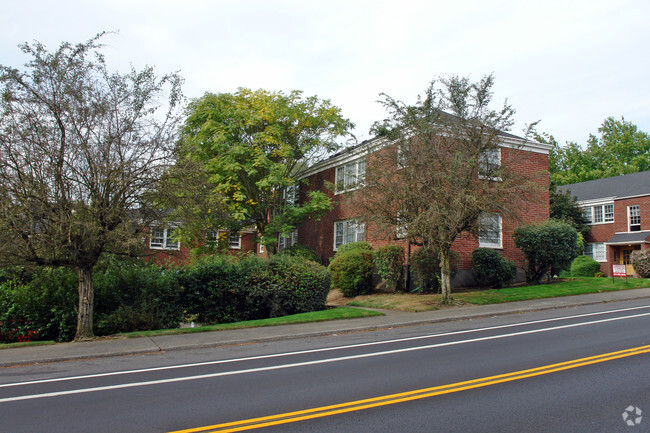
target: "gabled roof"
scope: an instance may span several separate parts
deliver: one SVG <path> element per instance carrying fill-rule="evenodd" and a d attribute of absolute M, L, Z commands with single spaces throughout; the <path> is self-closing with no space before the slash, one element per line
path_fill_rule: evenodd
<path fill-rule="evenodd" d="M 650 195 L 650 171 L 646 171 L 635 173 L 571 184 L 558 186 L 559 191 L 570 191 L 571 195 L 576 196 L 579 202 L 593 200 L 609 198 L 610 199 L 616 199 L 646 195 Z"/>

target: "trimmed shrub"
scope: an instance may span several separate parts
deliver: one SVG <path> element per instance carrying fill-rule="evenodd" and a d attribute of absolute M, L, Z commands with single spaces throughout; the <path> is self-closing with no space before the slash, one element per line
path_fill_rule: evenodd
<path fill-rule="evenodd" d="M 372 247 L 369 243 L 365 242 L 353 242 L 345 244 L 339 246 L 332 260 L 345 253 L 349 251 L 360 249 L 363 250 L 372 251 Z"/>
<path fill-rule="evenodd" d="M 95 335 L 108 335 L 121 332 L 173 328 L 179 325 L 184 315 L 180 303 L 175 269 L 167 269 L 135 259 L 107 256 L 96 268 L 94 273 L 95 295 Z"/>
<path fill-rule="evenodd" d="M 331 283 L 331 276 L 325 267 L 312 261 L 297 257 L 279 255 L 271 258 L 268 264 L 268 272 L 261 275 L 268 275 L 272 284 L 273 290 L 263 293 L 261 297 L 265 304 L 265 310 L 262 314 L 263 317 L 277 317 L 285 315 L 322 310 L 325 306 Z"/>
<path fill-rule="evenodd" d="M 348 251 L 334 257 L 328 268 L 332 278 L 330 287 L 338 289 L 347 297 L 352 297 L 369 293 L 372 288 L 373 260 L 372 252 L 364 248 L 356 248 Z"/>
<path fill-rule="evenodd" d="M 330 275 L 323 266 L 305 259 L 280 254 L 266 260 L 251 256 L 239 258 L 224 256 L 208 257 L 179 272 L 178 281 L 186 314 L 198 316 L 196 321 L 207 324 L 259 319 L 324 309 L 330 285 Z"/>
<path fill-rule="evenodd" d="M 597 271 L 598 273 L 601 267 L 599 262 L 588 256 L 582 255 L 574 259 L 571 265 L 571 277 L 594 277 Z"/>
<path fill-rule="evenodd" d="M 410 260 L 411 268 L 413 272 L 413 277 L 416 287 L 415 291 L 420 292 L 434 292 L 438 293 L 440 290 L 440 259 L 438 254 L 433 248 L 423 247 L 415 250 L 411 255 Z M 453 279 L 460 265 L 460 256 L 456 251 L 451 251 L 450 256 L 451 278 Z"/>
<path fill-rule="evenodd" d="M 285 249 L 280 253 L 283 255 L 298 257 L 314 262 L 318 264 L 322 264 L 322 260 L 318 255 L 315 250 L 305 245 L 297 244 Z"/>
<path fill-rule="evenodd" d="M 527 260 L 526 278 L 530 282 L 540 283 L 543 277 L 551 272 L 555 274 L 568 267 L 573 259 L 577 256 L 578 237 L 576 229 L 567 223 L 553 220 L 548 220 L 540 224 L 532 224 L 519 227 L 514 234 L 515 245 L 522 250 Z"/>
<path fill-rule="evenodd" d="M 373 252 L 373 263 L 377 272 L 388 284 L 397 288 L 401 281 L 402 274 L 404 263 L 404 247 L 397 245 L 387 245 L 379 248 Z"/>
<path fill-rule="evenodd" d="M 472 259 L 473 265 L 472 270 L 474 278 L 480 287 L 487 287 L 494 286 L 500 288 L 509 284 L 516 277 L 516 265 L 513 261 L 503 258 L 498 252 L 493 249 L 487 248 L 477 248 L 472 253 Z"/>
<path fill-rule="evenodd" d="M 631 254 L 631 262 L 633 267 L 635 271 L 640 277 L 645 278 L 650 278 L 650 249 L 635 251 Z"/>

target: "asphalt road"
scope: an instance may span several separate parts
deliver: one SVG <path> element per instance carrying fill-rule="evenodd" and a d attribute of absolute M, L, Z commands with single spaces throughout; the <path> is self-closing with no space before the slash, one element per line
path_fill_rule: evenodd
<path fill-rule="evenodd" d="M 265 432 L 511 432 L 569 431 L 574 432 L 650 432 L 650 346 L 650 304 L 647 299 L 488 318 L 331 336 L 208 349 L 6 368 L 0 370 L 0 432 L 143 432 L 196 431 L 239 431 L 250 426 Z"/>

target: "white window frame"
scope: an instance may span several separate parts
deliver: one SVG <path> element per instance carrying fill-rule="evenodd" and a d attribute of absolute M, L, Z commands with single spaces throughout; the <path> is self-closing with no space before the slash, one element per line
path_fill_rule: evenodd
<path fill-rule="evenodd" d="M 478 169 L 479 179 L 486 179 L 497 180 L 500 178 L 497 176 L 493 176 L 493 171 L 501 166 L 501 148 L 490 149 L 482 153 L 479 156 L 478 165 Z"/>
<path fill-rule="evenodd" d="M 607 204 L 604 204 L 592 206 L 587 206 L 582 208 L 582 212 L 586 219 L 588 224 L 593 225 L 597 224 L 614 223 L 614 205 L 611 203 Z"/>
<path fill-rule="evenodd" d="M 280 234 L 278 240 L 278 250 L 281 251 L 285 249 L 293 246 L 298 243 L 298 231 L 297 229 L 289 233 L 284 234 Z"/>
<path fill-rule="evenodd" d="M 631 205 L 627 207 L 628 232 L 637 231 L 641 231 L 641 222 L 640 205 Z M 638 225 L 638 229 L 632 231 L 632 227 L 637 227 Z"/>
<path fill-rule="evenodd" d="M 299 205 L 299 185 L 297 182 L 296 184 L 283 188 L 283 198 L 286 204 L 291 205 Z"/>
<path fill-rule="evenodd" d="M 503 242 L 502 223 L 502 219 L 501 215 L 494 213 L 483 213 L 479 218 L 479 231 L 478 235 L 479 247 L 499 249 L 502 249 Z M 497 232 L 498 236 L 498 241 L 494 242 L 495 236 L 490 235 Z"/>
<path fill-rule="evenodd" d="M 265 253 L 265 245 L 263 244 L 259 244 L 259 253 L 261 254 Z"/>
<path fill-rule="evenodd" d="M 338 194 L 354 190 L 362 187 L 364 183 L 365 177 L 366 158 L 364 157 L 359 158 L 336 167 L 335 172 L 335 194 Z"/>
<path fill-rule="evenodd" d="M 584 255 L 590 257 L 599 262 L 607 262 L 606 246 L 605 243 L 585 243 Z"/>
<path fill-rule="evenodd" d="M 241 242 L 242 238 L 241 233 L 237 233 L 235 234 L 229 233 L 228 238 L 228 245 L 229 249 L 241 249 Z"/>
<path fill-rule="evenodd" d="M 156 226 L 150 228 L 150 238 L 149 247 L 150 249 L 165 250 L 180 250 L 180 242 L 173 239 L 173 232 L 176 227 L 164 227 Z M 159 234 L 154 235 L 157 231 Z"/>
<path fill-rule="evenodd" d="M 334 223 L 334 251 L 338 250 L 339 246 L 353 242 L 358 242 L 365 241 L 365 223 L 352 219 L 350 220 L 338 221 Z"/>

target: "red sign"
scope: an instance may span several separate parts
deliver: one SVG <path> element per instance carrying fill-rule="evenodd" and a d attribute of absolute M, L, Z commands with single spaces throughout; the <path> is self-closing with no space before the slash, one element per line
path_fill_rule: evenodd
<path fill-rule="evenodd" d="M 627 276 L 626 271 L 626 266 L 624 265 L 619 265 L 616 264 L 612 265 L 612 273 L 614 277 L 625 277 Z"/>

